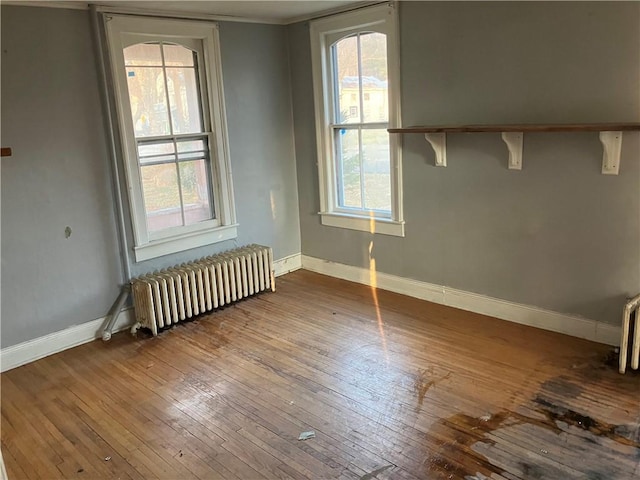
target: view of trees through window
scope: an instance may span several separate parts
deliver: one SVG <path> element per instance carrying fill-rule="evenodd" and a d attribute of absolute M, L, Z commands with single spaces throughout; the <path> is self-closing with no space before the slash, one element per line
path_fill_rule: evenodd
<path fill-rule="evenodd" d="M 338 206 L 349 209 L 391 211 L 391 189 L 388 123 L 388 75 L 387 68 L 386 35 L 374 32 L 365 32 L 344 38 L 335 43 L 332 48 L 334 95 L 334 139 L 338 193 Z"/>
<path fill-rule="evenodd" d="M 213 218 L 209 173 L 209 151 L 206 132 L 204 131 L 198 81 L 197 58 L 193 51 L 183 46 L 161 42 L 138 44 L 125 48 L 124 52 L 129 98 L 138 156 L 148 230 L 152 232 L 178 226 L 188 225 Z"/>

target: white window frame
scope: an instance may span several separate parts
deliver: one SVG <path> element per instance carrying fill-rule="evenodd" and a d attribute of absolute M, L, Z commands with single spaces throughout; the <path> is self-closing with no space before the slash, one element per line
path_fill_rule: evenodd
<path fill-rule="evenodd" d="M 226 122 L 218 28 L 216 23 L 198 21 L 166 19 L 162 18 L 106 14 L 104 18 L 114 87 L 119 129 L 122 145 L 135 245 L 134 249 L 136 262 L 236 238 L 237 227 Z M 210 179 L 214 213 L 214 219 L 185 226 L 168 228 L 158 232 L 148 232 L 141 180 L 133 123 L 131 116 L 123 48 L 129 45 L 128 39 L 132 35 L 147 36 L 151 39 L 159 38 L 188 46 L 194 42 L 202 42 L 203 54 L 199 64 L 200 86 L 203 92 L 203 107 L 208 109 L 208 124 L 205 118 L 205 131 L 209 131 Z"/>
<path fill-rule="evenodd" d="M 398 21 L 396 6 L 387 4 L 366 8 L 313 21 L 310 26 L 313 81 L 320 195 L 320 218 L 323 225 L 404 237 L 401 147 L 399 135 L 390 135 L 391 215 L 383 215 L 373 210 L 353 213 L 338 207 L 335 152 L 331 125 L 334 99 L 333 76 L 331 57 L 331 46 L 340 39 L 357 33 L 376 32 L 385 34 L 387 41 L 387 62 L 388 74 L 389 114 L 388 122 L 389 128 L 400 127 L 400 91 Z"/>

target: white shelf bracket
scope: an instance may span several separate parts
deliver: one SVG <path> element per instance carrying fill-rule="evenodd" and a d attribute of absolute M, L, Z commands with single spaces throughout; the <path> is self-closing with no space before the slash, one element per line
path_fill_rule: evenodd
<path fill-rule="evenodd" d="M 602 174 L 606 174 L 617 175 L 619 171 L 622 137 L 622 131 L 601 131 L 599 135 L 600 140 L 603 146 L 603 155 Z"/>
<path fill-rule="evenodd" d="M 523 132 L 502 132 L 502 139 L 506 145 L 509 151 L 508 168 L 515 170 L 522 170 L 523 135 Z"/>
<path fill-rule="evenodd" d="M 447 163 L 446 158 L 446 133 L 426 133 L 425 138 L 431 145 L 435 153 L 435 166 L 446 167 Z"/>

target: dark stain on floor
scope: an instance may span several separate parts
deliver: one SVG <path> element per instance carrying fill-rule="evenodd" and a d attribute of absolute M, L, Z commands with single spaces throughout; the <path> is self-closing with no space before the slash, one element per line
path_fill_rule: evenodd
<path fill-rule="evenodd" d="M 488 418 L 477 418 L 463 414 L 457 414 L 437 422 L 429 431 L 429 436 L 437 443 L 441 445 L 440 449 L 428 458 L 423 464 L 426 474 L 424 478 L 445 479 L 463 479 L 471 475 L 481 474 L 489 477 L 494 473 L 500 475 L 504 473 L 503 469 L 493 464 L 484 456 L 474 451 L 471 447 L 478 442 L 493 444 L 494 442 L 485 435 L 501 427 L 510 416 L 511 412 L 501 412 Z"/>
<path fill-rule="evenodd" d="M 590 415 L 559 404 L 553 398 L 561 398 L 569 402 L 583 394 L 584 387 L 578 383 L 579 379 L 556 377 L 543 383 L 535 396 L 517 411 L 505 410 L 478 418 L 463 414 L 457 414 L 434 423 L 428 434 L 442 446 L 423 463 L 427 479 L 465 479 L 488 478 L 493 474 L 528 480 L 555 480 L 559 478 L 577 478 L 588 480 L 605 480 L 621 479 L 620 473 L 631 465 L 640 463 L 640 427 L 636 425 L 618 425 L 604 422 Z M 572 448 L 566 445 L 567 437 L 582 451 L 605 448 L 625 449 L 627 464 L 592 466 L 576 458 L 569 471 L 581 472 L 579 478 L 561 470 L 565 462 L 557 463 L 557 457 L 564 449 Z M 499 459 L 512 448 L 518 449 L 512 438 L 532 433 L 530 440 L 540 442 L 539 452 L 532 450 L 535 455 L 529 460 Z M 420 382 L 420 376 L 415 381 L 420 407 L 425 394 L 434 382 Z M 569 435 L 562 440 L 544 446 L 545 431 L 558 435 Z M 614 447 L 607 440 L 614 442 L 620 447 Z M 601 366 L 607 371 L 611 367 Z"/>
<path fill-rule="evenodd" d="M 588 416 L 567 408 L 556 405 L 549 401 L 540 397 L 535 397 L 534 402 L 540 406 L 537 410 L 546 416 L 549 424 L 557 425 L 557 422 L 563 422 L 567 424 L 590 432 L 598 437 L 605 437 L 621 444 L 640 448 L 639 429 L 624 425 L 615 425 L 599 421 Z"/>
<path fill-rule="evenodd" d="M 564 398 L 577 398 L 583 391 L 583 386 L 577 384 L 570 379 L 564 376 L 553 378 L 548 380 L 541 385 L 540 390 L 544 392 L 548 392 Z"/>

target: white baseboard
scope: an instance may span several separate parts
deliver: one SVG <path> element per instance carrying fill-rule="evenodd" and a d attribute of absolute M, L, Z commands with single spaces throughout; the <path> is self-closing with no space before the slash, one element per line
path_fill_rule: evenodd
<path fill-rule="evenodd" d="M 0 350 L 0 373 L 85 343 L 102 338 L 102 329 L 106 322 L 106 317 L 103 317 L 77 325 Z M 279 276 L 301 268 L 301 254 L 297 253 L 274 261 L 275 276 Z M 133 308 L 128 308 L 121 313 L 113 331 L 114 333 L 128 328 L 134 323 Z"/>
<path fill-rule="evenodd" d="M 77 325 L 9 347 L 2 349 L 0 353 L 0 371 L 3 372 L 37 360 L 42 358 L 79 345 L 98 339 L 102 337 L 102 330 L 106 322 L 106 316 Z M 114 333 L 128 328 L 133 322 L 133 313 L 132 308 L 127 308 L 121 312 L 113 331 Z"/>
<path fill-rule="evenodd" d="M 283 275 L 302 268 L 302 257 L 301 253 L 297 253 L 274 261 L 273 264 L 274 271 L 276 277 Z"/>
<path fill-rule="evenodd" d="M 620 327 L 576 316 L 569 315 L 473 293 L 448 287 L 405 278 L 376 271 L 375 281 L 378 288 L 448 306 L 534 327 L 561 333 L 610 345 L 619 345 Z M 371 286 L 371 277 L 368 269 L 341 264 L 303 255 L 302 260 L 302 268 L 319 273 Z"/>

